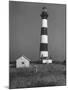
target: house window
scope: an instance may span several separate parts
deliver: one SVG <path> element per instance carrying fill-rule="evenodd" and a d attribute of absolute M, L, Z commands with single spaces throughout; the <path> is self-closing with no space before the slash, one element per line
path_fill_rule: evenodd
<path fill-rule="evenodd" d="M 21 63 L 24 64 L 24 62 Z"/>

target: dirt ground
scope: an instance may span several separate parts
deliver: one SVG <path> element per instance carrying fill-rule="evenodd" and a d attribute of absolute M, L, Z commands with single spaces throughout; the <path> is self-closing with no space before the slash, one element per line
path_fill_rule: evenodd
<path fill-rule="evenodd" d="M 28 68 L 22 68 L 18 69 L 14 68 L 10 68 L 9 72 L 10 72 L 9 74 L 10 78 L 9 76 L 9 81 L 10 85 L 9 83 L 9 88 L 14 88 L 12 89 L 19 88 L 25 88 L 36 87 L 40 87 L 55 86 L 65 86 L 66 84 L 66 66 L 61 64 L 35 64 L 33 65 L 32 65 Z"/>

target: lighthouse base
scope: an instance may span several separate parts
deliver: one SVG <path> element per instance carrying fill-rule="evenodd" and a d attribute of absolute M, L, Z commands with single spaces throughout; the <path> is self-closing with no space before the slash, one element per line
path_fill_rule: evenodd
<path fill-rule="evenodd" d="M 47 64 L 48 64 L 52 63 L 52 59 L 44 59 L 43 58 L 42 63 Z"/>

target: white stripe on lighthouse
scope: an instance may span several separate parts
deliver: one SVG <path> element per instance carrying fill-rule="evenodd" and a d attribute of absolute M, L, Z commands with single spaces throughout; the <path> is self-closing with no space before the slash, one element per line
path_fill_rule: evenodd
<path fill-rule="evenodd" d="M 41 35 L 41 43 L 48 43 L 48 35 Z"/>
<path fill-rule="evenodd" d="M 47 23 L 47 19 L 42 19 L 42 27 L 48 27 Z"/>
<path fill-rule="evenodd" d="M 44 56 L 42 57 L 48 57 L 48 51 L 40 51 L 40 57 Z"/>

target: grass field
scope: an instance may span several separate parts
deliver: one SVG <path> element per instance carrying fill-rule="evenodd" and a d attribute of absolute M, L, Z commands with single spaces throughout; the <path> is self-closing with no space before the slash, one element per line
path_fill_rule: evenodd
<path fill-rule="evenodd" d="M 10 70 L 10 76 L 9 80 L 10 84 L 9 88 L 14 88 L 12 89 L 17 88 L 23 88 L 38 87 L 42 87 L 46 86 L 44 87 L 49 86 L 62 86 L 66 85 L 66 66 L 61 64 L 36 64 L 32 65 L 28 68 L 22 68 L 18 69 L 14 68 L 10 68 L 9 72 Z"/>

